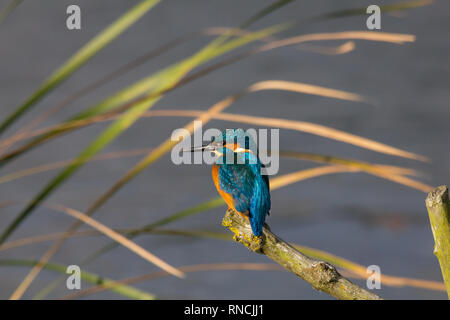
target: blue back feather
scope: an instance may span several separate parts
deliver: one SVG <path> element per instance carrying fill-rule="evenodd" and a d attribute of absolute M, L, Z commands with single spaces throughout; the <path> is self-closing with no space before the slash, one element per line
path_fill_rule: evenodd
<path fill-rule="evenodd" d="M 221 189 L 232 196 L 236 210 L 242 213 L 248 211 L 251 225 L 253 233 L 257 236 L 261 235 L 265 219 L 269 212 L 271 206 L 268 175 L 261 175 L 262 164 L 256 155 L 246 152 L 234 153 L 231 149 L 223 148 L 224 157 L 234 157 L 235 161 L 231 164 L 227 164 L 225 160 L 219 163 L 219 185 Z"/>

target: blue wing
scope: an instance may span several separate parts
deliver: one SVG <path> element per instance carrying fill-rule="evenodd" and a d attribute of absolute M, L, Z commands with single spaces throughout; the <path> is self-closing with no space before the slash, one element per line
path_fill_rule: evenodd
<path fill-rule="evenodd" d="M 233 199 L 235 208 L 240 212 L 249 212 L 249 219 L 252 227 L 253 233 L 257 236 L 261 235 L 266 216 L 269 212 L 271 206 L 268 176 L 261 176 L 261 164 L 258 158 L 257 163 L 245 164 L 221 164 L 219 170 L 219 184 L 221 189 L 231 195 Z M 256 156 L 246 153 L 245 157 L 254 157 Z"/>

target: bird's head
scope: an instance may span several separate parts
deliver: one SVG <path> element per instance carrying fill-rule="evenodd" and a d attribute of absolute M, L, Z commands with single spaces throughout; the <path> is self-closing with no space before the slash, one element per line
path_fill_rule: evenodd
<path fill-rule="evenodd" d="M 257 146 L 252 137 L 249 133 L 242 129 L 227 129 L 213 138 L 209 143 L 202 146 L 197 146 L 187 150 L 192 152 L 197 151 L 207 151 L 215 153 L 219 158 L 223 156 L 234 154 L 243 153 L 248 153 L 252 154 L 257 155 Z"/>

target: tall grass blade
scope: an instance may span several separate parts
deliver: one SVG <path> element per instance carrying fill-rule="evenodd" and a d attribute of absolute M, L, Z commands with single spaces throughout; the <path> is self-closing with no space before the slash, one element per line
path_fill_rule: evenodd
<path fill-rule="evenodd" d="M 202 264 L 183 266 L 181 267 L 186 273 L 206 271 L 230 271 L 234 270 L 261 271 L 284 271 L 280 265 L 272 263 L 210 263 L 206 264 Z M 61 300 L 71 300 L 90 295 L 121 286 L 123 284 L 128 284 L 166 277 L 166 272 L 153 272 L 143 275 L 130 277 L 114 283 L 110 285 L 104 285 L 96 286 L 73 293 L 62 297 Z"/>
<path fill-rule="evenodd" d="M 72 159 L 63 160 L 44 164 L 24 169 L 19 170 L 2 176 L 0 176 L 0 184 L 6 183 L 11 181 L 33 175 L 52 170 L 64 167 L 69 164 L 74 160 Z M 133 157 L 146 154 L 151 151 L 151 148 L 147 148 L 143 149 L 136 149 L 104 153 L 91 158 L 89 161 L 101 161 L 105 160 L 122 158 Z"/>
<path fill-rule="evenodd" d="M 250 18 L 239 26 L 238 28 L 245 28 L 276 10 L 293 1 L 295 0 L 279 0 L 277 1 L 276 1 L 272 4 L 264 8 Z"/>
<path fill-rule="evenodd" d="M 411 188 L 419 190 L 424 192 L 428 192 L 432 190 L 432 187 L 401 175 L 394 172 L 391 167 L 383 167 L 379 165 L 374 165 L 366 162 L 336 157 L 305 153 L 290 151 L 280 151 L 280 155 L 283 156 L 318 162 L 348 166 L 382 178 L 388 180 L 405 185 Z"/>
<path fill-rule="evenodd" d="M 381 5 L 379 6 L 382 12 L 384 13 L 400 11 L 417 8 L 419 7 L 426 6 L 434 2 L 433 0 L 415 0 L 411 1 L 407 1 L 401 2 L 385 5 Z M 366 7 L 361 7 L 363 8 L 347 9 L 341 10 L 323 15 L 322 18 L 336 18 L 366 14 Z"/>
<path fill-rule="evenodd" d="M 0 25 L 4 22 L 7 17 L 24 1 L 22 0 L 12 0 L 0 13 Z"/>
<path fill-rule="evenodd" d="M 142 300 L 152 300 L 157 299 L 155 295 L 145 292 L 136 288 L 131 287 L 127 285 L 113 286 L 116 282 L 107 278 L 83 271 L 81 271 L 80 274 L 81 279 L 87 282 L 95 285 L 104 284 L 110 286 L 110 290 L 123 296 L 131 299 Z M 26 260 L 0 260 L 0 266 L 12 266 L 33 267 L 38 264 L 38 261 Z M 48 263 L 43 266 L 44 270 L 45 269 L 57 272 L 62 274 L 67 275 L 66 271 L 68 267 L 61 265 L 52 263 Z"/>

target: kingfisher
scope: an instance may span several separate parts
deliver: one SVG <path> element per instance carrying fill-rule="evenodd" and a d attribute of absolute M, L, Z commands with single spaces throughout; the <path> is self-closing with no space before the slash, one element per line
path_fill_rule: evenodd
<path fill-rule="evenodd" d="M 207 151 L 212 152 L 217 156 L 212 167 L 212 176 L 216 189 L 227 205 L 249 221 L 254 235 L 260 237 L 262 233 L 265 220 L 271 208 L 270 191 L 268 175 L 261 172 L 264 166 L 259 159 L 258 154 L 258 150 L 250 134 L 242 129 L 228 129 L 213 138 L 210 143 L 202 146 L 194 147 L 187 151 Z"/>

